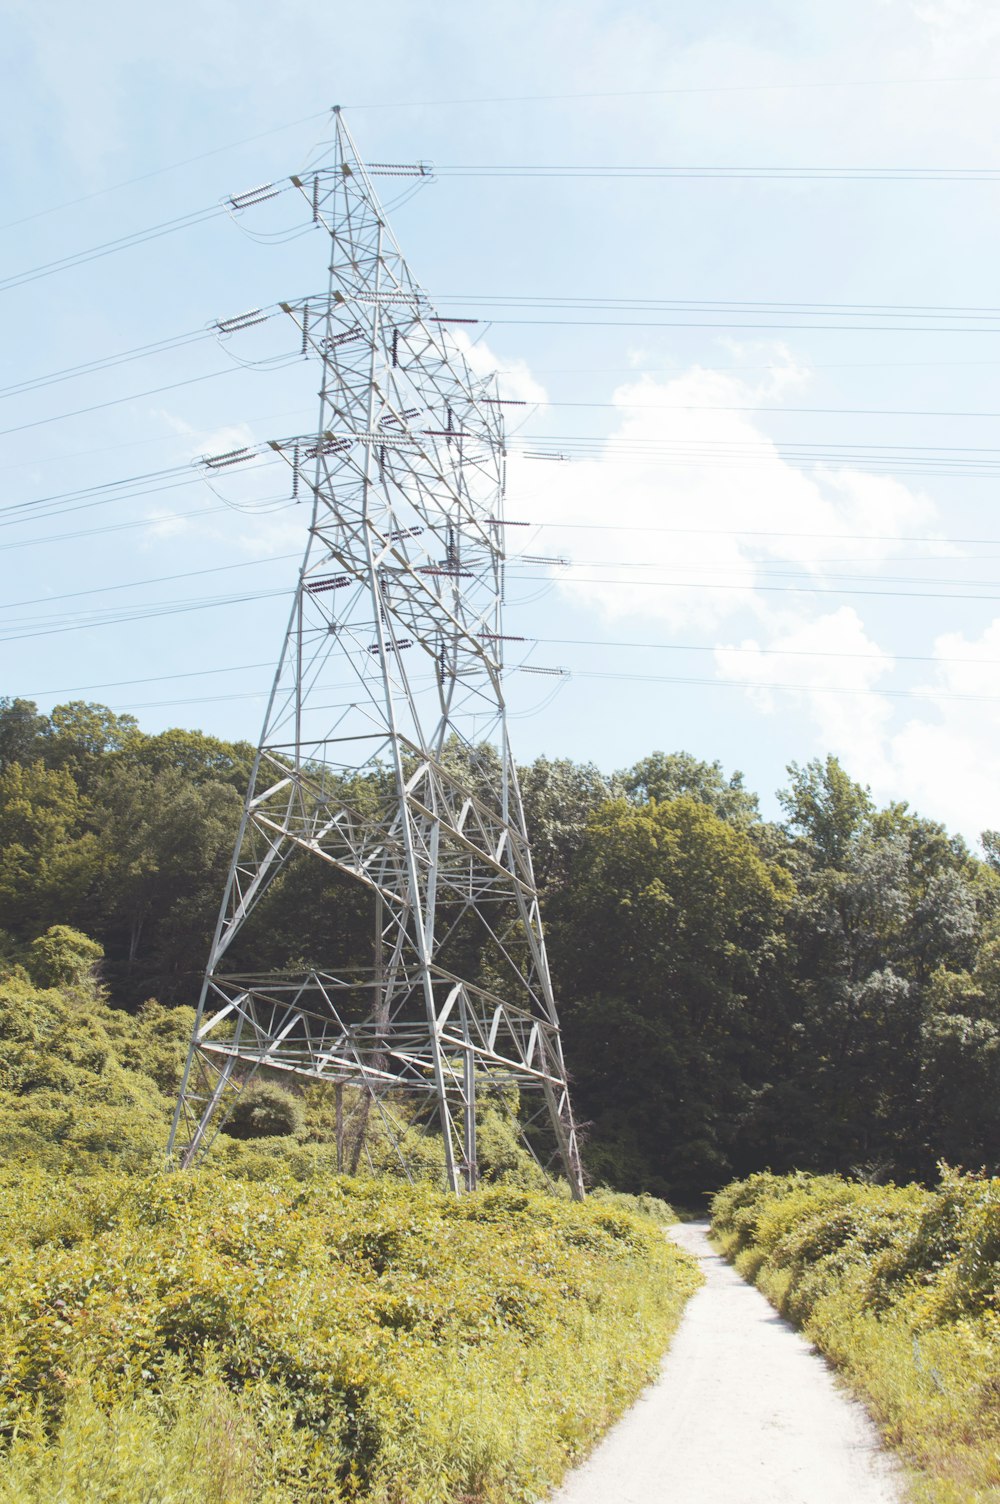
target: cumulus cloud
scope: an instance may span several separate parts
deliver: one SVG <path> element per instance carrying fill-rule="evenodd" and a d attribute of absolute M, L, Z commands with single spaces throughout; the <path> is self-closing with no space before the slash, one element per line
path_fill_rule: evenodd
<path fill-rule="evenodd" d="M 936 661 L 931 678 L 920 690 L 927 708 L 921 714 L 909 716 L 902 728 L 890 739 L 889 750 L 894 781 L 913 805 L 937 812 L 968 834 L 1000 825 L 1000 697 L 997 686 L 1000 663 L 1000 618 L 996 618 L 976 637 L 969 639 L 959 632 L 937 636 L 932 649 Z"/>
<path fill-rule="evenodd" d="M 756 385 L 741 376 L 697 366 L 667 381 L 642 376 L 615 391 L 616 425 L 595 456 L 563 462 L 531 458 L 542 451 L 527 440 L 510 460 L 511 508 L 544 526 L 545 551 L 568 558 L 572 567 L 559 588 L 609 621 L 646 619 L 678 628 L 715 631 L 744 614 L 768 621 L 775 613 L 770 592 L 779 583 L 785 591 L 806 590 L 822 582 L 825 563 L 844 554 L 846 545 L 861 567 L 874 568 L 905 533 L 931 527 L 935 513 L 930 500 L 892 477 L 829 464 L 807 472 L 764 431 L 758 411 L 807 381 L 807 373 L 780 351 L 773 366 Z"/>
<path fill-rule="evenodd" d="M 808 375 L 784 352 L 772 353 L 772 367 L 760 381 L 696 366 L 669 381 L 638 377 L 615 391 L 612 432 L 593 456 L 560 463 L 511 456 L 511 513 L 540 523 L 536 547 L 570 560 L 569 570 L 554 573 L 560 593 L 594 613 L 595 627 L 667 629 L 697 646 L 712 646 L 718 678 L 744 687 L 748 702 L 759 717 L 794 727 L 804 754 L 835 752 L 880 800 L 899 799 L 974 836 L 983 825 L 1000 825 L 1000 618 L 975 639 L 952 633 L 906 646 L 932 660 L 926 674 L 901 676 L 878 591 L 898 562 L 963 552 L 934 537 L 940 523 L 930 497 L 890 474 L 829 462 L 806 470 L 765 432 L 762 412 L 808 383 Z M 836 596 L 841 585 L 864 590 L 870 581 L 874 594 L 848 605 Z"/>
<path fill-rule="evenodd" d="M 462 329 L 457 328 L 451 333 L 474 375 L 481 377 L 496 375 L 498 379 L 498 388 L 502 398 L 525 403 L 534 407 L 544 408 L 548 400 L 546 390 L 533 375 L 527 362 L 521 359 L 501 360 L 483 339 L 473 342 Z"/>
<path fill-rule="evenodd" d="M 789 623 L 768 638 L 766 648 L 756 639 L 745 639 L 738 645 L 718 645 L 714 659 L 722 677 L 747 683 L 750 700 L 764 713 L 771 714 L 787 703 L 790 693 L 811 725 L 817 745 L 825 749 L 850 746 L 853 760 L 865 767 L 868 781 L 884 780 L 887 775 L 885 745 L 893 712 L 892 703 L 876 689 L 893 673 L 894 657 L 877 645 L 854 607 L 844 607 Z"/>

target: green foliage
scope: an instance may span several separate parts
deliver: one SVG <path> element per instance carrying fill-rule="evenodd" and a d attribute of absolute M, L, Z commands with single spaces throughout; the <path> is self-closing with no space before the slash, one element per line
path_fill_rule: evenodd
<path fill-rule="evenodd" d="M 301 1136 L 305 1127 L 305 1114 L 301 1101 L 289 1091 L 274 1083 L 263 1081 L 247 1086 L 240 1094 L 224 1122 L 224 1130 L 231 1138 L 252 1139 L 285 1136 Z"/>
<path fill-rule="evenodd" d="M 789 765 L 790 787 L 778 795 L 791 827 L 801 832 L 815 847 L 827 865 L 837 867 L 844 861 L 854 841 L 864 830 L 874 809 L 869 791 L 851 780 L 836 757 L 828 756 L 824 760 L 814 759 L 802 767 L 793 762 Z"/>
<path fill-rule="evenodd" d="M 702 801 L 686 796 L 662 803 L 607 802 L 592 815 L 565 891 L 551 907 L 552 948 L 563 995 L 562 1014 L 582 1112 L 594 1120 L 593 1167 L 601 1177 L 661 1194 L 691 1195 L 724 1179 L 731 1166 L 716 1123 L 723 1114 L 735 1119 L 748 1102 L 749 1086 L 743 1073 L 753 1056 L 740 1060 L 733 1046 L 761 975 L 780 946 L 780 926 L 793 892 L 785 869 L 762 859 L 748 834 L 717 815 Z"/>
<path fill-rule="evenodd" d="M 98 859 L 98 848 L 93 836 L 80 831 L 84 805 L 73 778 L 66 771 L 50 770 L 40 763 L 22 764 L 13 761 L 0 772 L 0 910 L 8 927 L 23 935 L 29 930 L 35 934 L 49 923 L 58 923 L 77 909 L 92 882 Z"/>
<path fill-rule="evenodd" d="M 32 941 L 26 952 L 26 966 L 33 980 L 42 988 L 91 986 L 104 953 L 100 945 L 81 932 L 65 925 L 55 925 Z"/>
<path fill-rule="evenodd" d="M 19 698 L 0 697 L 0 772 L 14 763 L 28 765 L 37 760 L 41 754 L 42 746 L 48 727 L 47 718 L 38 714 L 35 703 Z"/>
<path fill-rule="evenodd" d="M 719 762 L 706 763 L 685 752 L 669 754 L 655 752 L 618 775 L 616 780 L 623 793 L 633 802 L 644 803 L 654 800 L 660 803 L 682 797 L 693 798 L 706 805 L 718 816 L 742 828 L 747 828 L 760 818 L 757 797 L 745 788 L 742 773 L 737 772 L 727 779 Z"/>
<path fill-rule="evenodd" d="M 881 810 L 833 757 L 789 767 L 785 827 L 763 823 L 740 775 L 682 752 L 656 752 L 610 777 L 589 764 L 542 757 L 519 772 L 566 1042 L 591 1173 L 622 1187 L 687 1198 L 761 1166 L 930 1178 L 938 1157 L 1000 1171 L 1000 839 L 984 833 L 985 862 L 971 856 L 963 841 L 897 802 Z M 195 1001 L 235 837 L 253 748 L 177 727 L 152 736 L 104 706 L 74 701 L 42 716 L 28 700 L 0 700 L 0 960 L 44 989 L 71 977 L 44 961 L 45 932 L 64 925 L 92 937 L 104 950 L 99 977 L 113 1003 L 134 1013 L 153 995 L 167 1007 Z M 374 920 L 371 893 L 347 875 L 302 855 L 281 866 L 228 958 L 238 973 L 371 966 Z M 506 912 L 491 915 L 491 931 L 444 893 L 438 907 L 448 968 L 491 988 Z M 319 795 L 380 818 L 392 796 L 392 777 L 380 767 L 342 778 L 318 771 Z M 537 1183 L 498 1115 L 485 1115 L 481 1134 L 488 1173 Z M 496 785 L 496 750 L 453 742 L 442 753 L 448 769 L 485 795 Z M 335 1136 L 326 1107 L 309 1092 L 304 1147 L 323 1158 Z M 371 1165 L 389 1171 L 394 1157 L 371 1110 Z M 170 1095 L 175 1040 L 151 1068 L 157 1090 Z M 413 1137 L 423 1174 L 439 1173 L 435 1146 Z M 260 1139 L 239 1161 L 266 1174 L 268 1154 Z M 143 1071 L 137 1045 L 129 1044 L 130 1069 Z M 355 1132 L 346 1162 L 362 1167 Z"/>
<path fill-rule="evenodd" d="M 726 1187 L 713 1199 L 713 1231 L 725 1254 L 844 1371 L 864 1396 L 886 1434 L 920 1478 L 919 1497 L 938 1504 L 993 1504 L 1000 1490 L 1000 1264 L 1000 1179 L 947 1171 L 935 1192 L 915 1186 L 876 1185 L 830 1176 L 756 1174 Z"/>
<path fill-rule="evenodd" d="M 651 1222 L 618 1206 L 580 1206 L 506 1187 L 459 1199 L 422 1188 L 340 1178 L 305 1186 L 286 1176 L 248 1184 L 207 1169 L 193 1174 L 126 1177 L 104 1171 L 82 1182 L 35 1172 L 0 1183 L 0 1429 L 8 1440 L 7 1462 L 0 1466 L 0 1500 L 29 1504 L 110 1504 L 125 1500 L 192 1501 L 408 1500 L 416 1504 L 534 1499 L 547 1490 L 651 1377 L 697 1274 Z"/>

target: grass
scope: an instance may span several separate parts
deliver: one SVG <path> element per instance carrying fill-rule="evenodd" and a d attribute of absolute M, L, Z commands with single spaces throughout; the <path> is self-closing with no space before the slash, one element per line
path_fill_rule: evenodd
<path fill-rule="evenodd" d="M 924 1504 L 997 1504 L 1000 1499 L 1000 1180 L 948 1171 L 935 1192 L 916 1186 L 876 1186 L 833 1176 L 759 1174 L 724 1188 L 713 1200 L 713 1234 L 722 1251 L 833 1361 L 865 1401 L 887 1439 L 910 1469 L 913 1498 Z"/>

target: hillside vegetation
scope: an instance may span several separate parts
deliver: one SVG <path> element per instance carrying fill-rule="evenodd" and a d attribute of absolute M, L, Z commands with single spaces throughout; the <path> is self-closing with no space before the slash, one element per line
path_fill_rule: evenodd
<path fill-rule="evenodd" d="M 935 1504 L 994 1504 L 1000 1496 L 1000 1179 L 948 1172 L 936 1189 L 865 1184 L 833 1176 L 755 1174 L 718 1192 L 712 1203 L 713 1233 L 725 1254 L 841 1368 L 868 1403 L 886 1436 L 917 1471 L 914 1497 Z"/>
<path fill-rule="evenodd" d="M 696 1276 L 651 1221 L 620 1210 L 501 1188 L 463 1199 L 377 1179 L 298 1182 L 287 1174 L 250 1182 L 209 1170 L 186 1175 L 97 1173 L 75 1182 L 37 1170 L 0 1184 L 0 1423 L 10 1448 L 0 1474 L 3 1504 L 176 1504 L 285 1504 L 356 1499 L 432 1504 L 456 1500 L 529 1500 L 546 1491 L 649 1380 Z"/>
<path fill-rule="evenodd" d="M 345 1091 L 346 1138 L 337 1134 L 332 1088 L 263 1078 L 247 1090 L 200 1171 L 168 1176 L 163 1155 L 204 961 L 239 817 L 252 749 L 185 730 L 146 735 L 131 717 L 77 702 L 41 716 L 28 701 L 0 701 L 0 1181 L 0 1504 L 298 1504 L 369 1499 L 376 1504 L 487 1504 L 539 1498 L 650 1377 L 697 1276 L 651 1218 L 662 1195 L 688 1199 L 744 1175 L 716 1199 L 716 1227 L 745 1270 L 864 1388 L 889 1434 L 934 1477 L 934 1504 L 984 1504 L 997 1498 L 998 1181 L 952 1174 L 939 1190 L 874 1185 L 891 1177 L 932 1183 L 938 1159 L 1000 1174 L 1000 834 L 984 832 L 983 855 L 900 803 L 879 809 L 832 757 L 789 768 L 782 824 L 764 821 L 741 777 L 683 754 L 655 754 L 618 773 L 541 757 L 521 774 L 575 1100 L 592 1179 L 615 1187 L 578 1207 L 552 1193 L 518 1139 L 518 1094 L 483 1090 L 477 1110 L 482 1192 L 460 1200 L 442 1195 L 441 1140 L 409 1130 L 410 1186 L 362 1099 Z M 373 919 L 361 887 L 312 861 L 285 867 L 260 904 L 253 946 L 240 935 L 230 960 L 243 972 L 369 962 Z M 470 782 L 489 776 L 489 747 L 446 751 Z M 382 797 L 383 773 L 348 779 L 350 803 Z M 489 975 L 489 946 L 469 938 L 467 975 Z"/>
<path fill-rule="evenodd" d="M 521 777 L 578 1116 L 588 1124 L 587 1163 L 598 1180 L 681 1200 L 763 1167 L 932 1179 L 937 1159 L 1000 1172 L 1000 836 L 986 831 L 982 859 L 940 825 L 896 803 L 880 809 L 832 757 L 789 768 L 782 824 L 764 821 L 741 777 L 682 753 L 656 753 L 615 774 L 564 759 L 537 758 Z M 0 930 L 0 954 L 20 963 L 52 927 L 71 926 L 100 943 L 102 980 L 119 1015 L 101 1027 L 140 1030 L 126 1070 L 148 1051 L 162 1061 L 186 1031 L 188 1021 L 169 1013 L 195 1001 L 237 827 L 252 749 L 177 728 L 148 736 L 131 717 L 77 701 L 41 716 L 29 701 L 0 701 Z M 304 859 L 285 868 L 257 911 L 253 945 L 242 934 L 231 959 L 235 971 L 370 963 L 372 919 L 361 885 Z M 490 773 L 490 748 L 447 752 L 472 783 Z M 350 780 L 349 803 L 378 795 L 378 772 Z M 490 957 L 469 940 L 468 973 L 488 973 Z M 77 1143 L 77 1129 L 66 1126 L 63 1142 Z"/>
<path fill-rule="evenodd" d="M 221 1136 L 211 1167 L 179 1175 L 163 1170 L 167 1130 L 193 1014 L 149 1002 L 134 1015 L 109 1005 L 93 975 L 101 949 L 77 931 L 56 926 L 8 959 L 0 996 L 0 1268 L 0 1501 L 4 1504 L 302 1504 L 354 1499 L 414 1504 L 535 1499 L 552 1485 L 650 1379 L 697 1276 L 654 1219 L 670 1210 L 647 1199 L 597 1195 L 584 1206 L 528 1188 L 540 1178 L 499 1105 L 484 1100 L 480 1125 L 487 1190 L 462 1200 L 440 1192 L 443 1157 L 432 1135 L 425 1140 L 423 1178 L 415 1186 L 383 1175 L 339 1176 L 323 1087 L 294 1096 L 273 1086 L 252 1120 Z M 370 1167 L 388 1172 L 392 1162 L 374 1135 Z"/>

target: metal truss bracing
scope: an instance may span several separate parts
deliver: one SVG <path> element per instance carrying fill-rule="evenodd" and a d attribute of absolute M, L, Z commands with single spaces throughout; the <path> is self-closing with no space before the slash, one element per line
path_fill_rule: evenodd
<path fill-rule="evenodd" d="M 330 272 L 327 295 L 282 305 L 322 375 L 318 432 L 272 442 L 292 467 L 298 492 L 313 495 L 308 541 L 213 942 L 170 1143 L 185 1166 L 203 1153 L 247 1084 L 261 1069 L 346 1086 L 387 1127 L 406 1103 L 405 1123 L 440 1124 L 448 1182 L 454 1191 L 477 1185 L 476 1093 L 536 1092 L 534 1116 L 575 1196 L 584 1194 L 580 1162 L 518 779 L 508 740 L 503 688 L 504 434 L 495 378 L 477 378 L 446 320 L 437 317 L 403 259 L 340 113 L 330 161 L 297 180 L 314 222 L 329 234 Z M 294 972 L 247 976 L 232 958 L 252 952 L 252 930 L 297 861 L 347 875 L 370 895 L 373 943 L 367 956 L 314 957 Z M 389 1132 L 405 1167 L 406 1125 Z"/>

